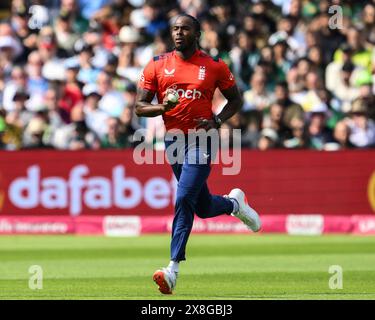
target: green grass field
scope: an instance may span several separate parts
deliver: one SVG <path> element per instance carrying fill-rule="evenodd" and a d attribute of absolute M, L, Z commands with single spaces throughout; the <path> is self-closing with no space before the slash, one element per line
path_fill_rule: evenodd
<path fill-rule="evenodd" d="M 213 236 L 191 235 L 187 253 L 188 261 L 181 263 L 179 280 L 175 294 L 171 296 L 164 296 L 160 294 L 152 280 L 154 270 L 168 263 L 169 251 L 169 235 L 154 235 L 135 238 L 78 237 L 70 236 L 0 236 L 0 299 L 255 299 L 375 299 L 375 237 L 333 236 L 311 237 L 303 237 L 280 235 L 225 235 Z M 29 269 L 30 265 L 40 265 L 43 269 L 43 290 L 29 290 Z M 328 285 L 329 279 L 332 275 L 327 272 L 331 265 L 340 265 L 343 269 L 343 289 L 331 290 Z"/>

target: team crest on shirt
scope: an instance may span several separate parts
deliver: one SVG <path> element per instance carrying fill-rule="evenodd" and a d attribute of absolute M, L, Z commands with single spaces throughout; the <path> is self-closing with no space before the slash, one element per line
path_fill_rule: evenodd
<path fill-rule="evenodd" d="M 166 77 L 174 77 L 175 69 L 169 70 L 165 68 L 164 71 Z"/>
<path fill-rule="evenodd" d="M 205 80 L 206 72 L 206 68 L 205 66 L 201 66 L 199 67 L 198 80 Z"/>

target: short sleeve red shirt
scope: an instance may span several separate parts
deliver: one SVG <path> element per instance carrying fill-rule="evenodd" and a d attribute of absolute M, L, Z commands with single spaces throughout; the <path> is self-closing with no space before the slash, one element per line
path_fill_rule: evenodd
<path fill-rule="evenodd" d="M 173 109 L 163 114 L 164 122 L 167 130 L 175 129 L 179 129 L 185 132 L 196 127 L 195 119 L 199 118 L 212 119 L 213 115 L 212 110 L 212 100 L 215 89 L 225 90 L 230 88 L 235 85 L 235 80 L 227 65 L 221 59 L 215 60 L 204 52 L 197 50 L 189 59 L 185 60 L 178 56 L 175 51 L 155 57 L 148 64 L 145 68 L 141 76 L 139 83 L 139 87 L 148 90 L 156 92 L 158 102 L 162 103 L 164 97 L 167 89 L 176 89 L 179 95 L 179 104 Z"/>

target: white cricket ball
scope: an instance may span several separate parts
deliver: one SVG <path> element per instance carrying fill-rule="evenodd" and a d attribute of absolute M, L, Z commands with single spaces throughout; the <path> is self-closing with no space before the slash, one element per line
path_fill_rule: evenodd
<path fill-rule="evenodd" d="M 167 98 L 169 102 L 174 103 L 178 102 L 179 98 L 179 96 L 177 92 L 176 93 L 170 92 L 169 94 L 168 92 Z"/>

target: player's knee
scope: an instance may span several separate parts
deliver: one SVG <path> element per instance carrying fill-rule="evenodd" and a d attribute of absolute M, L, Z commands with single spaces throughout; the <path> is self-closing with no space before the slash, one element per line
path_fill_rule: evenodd
<path fill-rule="evenodd" d="M 197 207 L 195 211 L 196 214 L 199 218 L 204 219 L 208 218 L 208 213 L 210 212 L 211 208 L 212 207 L 208 204 L 206 205 Z"/>
<path fill-rule="evenodd" d="M 195 211 L 196 215 L 200 218 L 203 219 L 207 218 L 204 211 L 200 210 L 201 209 L 196 209 L 196 213 Z"/>

